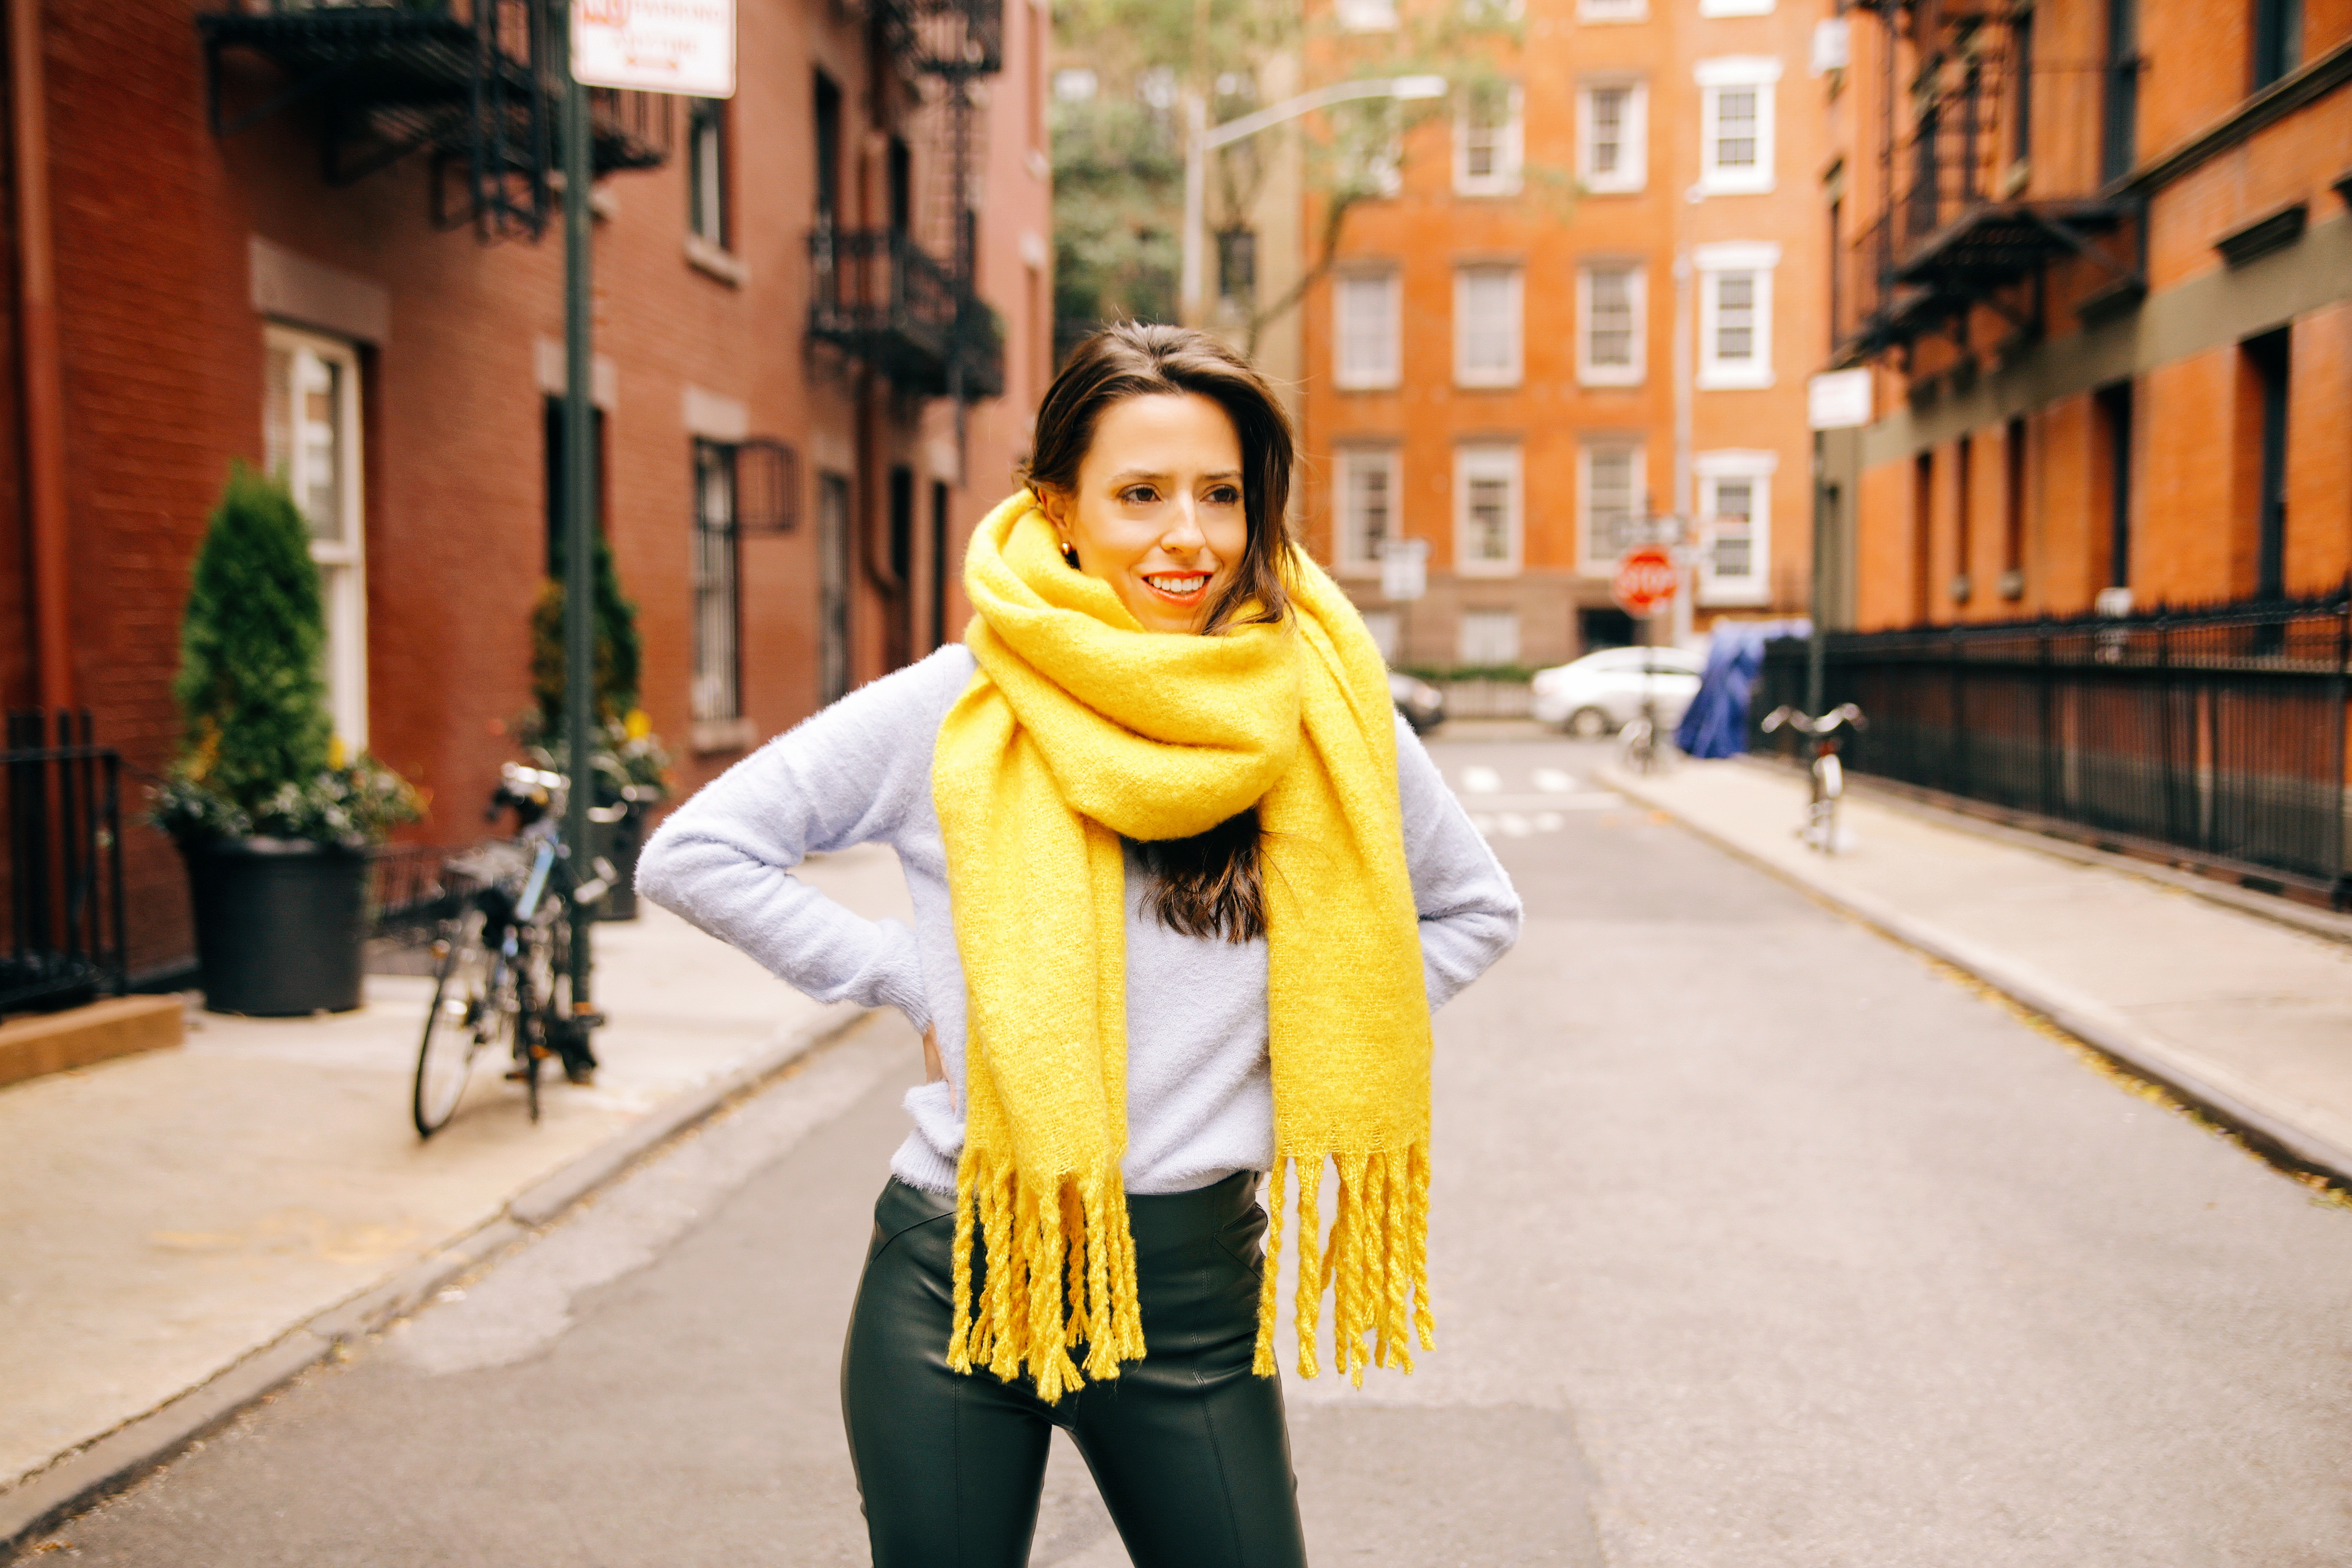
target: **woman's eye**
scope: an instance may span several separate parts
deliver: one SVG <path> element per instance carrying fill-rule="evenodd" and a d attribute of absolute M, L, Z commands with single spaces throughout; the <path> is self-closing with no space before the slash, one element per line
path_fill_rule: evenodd
<path fill-rule="evenodd" d="M 1243 499 L 1240 492 L 1235 487 L 1222 486 L 1212 489 L 1206 499 L 1211 505 L 1230 506 L 1239 504 Z"/>
<path fill-rule="evenodd" d="M 1118 492 L 1118 499 L 1122 504 L 1134 505 L 1147 505 L 1157 500 L 1156 491 L 1150 486 L 1138 485 L 1129 487 Z"/>

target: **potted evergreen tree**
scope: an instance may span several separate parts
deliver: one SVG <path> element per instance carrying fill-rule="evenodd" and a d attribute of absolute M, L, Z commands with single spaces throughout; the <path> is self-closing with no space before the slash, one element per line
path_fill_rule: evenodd
<path fill-rule="evenodd" d="M 634 605 L 623 594 L 608 542 L 599 535 L 592 565 L 593 594 L 593 713 L 590 855 L 611 860 L 616 872 L 611 890 L 596 910 L 599 920 L 631 920 L 637 914 L 634 873 L 650 811 L 667 795 L 669 757 L 638 701 L 642 647 Z M 530 616 L 534 709 L 519 728 L 533 766 L 568 772 L 570 761 L 564 729 L 566 670 L 563 634 L 565 595 L 559 547 L 553 577 L 545 584 Z"/>
<path fill-rule="evenodd" d="M 189 872 L 203 987 L 209 1010 L 265 1016 L 348 1010 L 360 1005 L 368 851 L 390 827 L 421 815 L 415 791 L 371 758 L 345 759 L 333 734 L 321 669 L 326 631 L 320 583 L 302 515 L 283 486 L 239 464 L 235 466 L 194 563 L 174 696 L 184 717 L 183 752 L 153 795 L 150 820 L 174 837 Z"/>

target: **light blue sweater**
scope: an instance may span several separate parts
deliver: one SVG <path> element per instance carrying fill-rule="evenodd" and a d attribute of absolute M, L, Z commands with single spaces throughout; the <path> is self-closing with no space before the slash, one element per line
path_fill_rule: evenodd
<path fill-rule="evenodd" d="M 919 1029 L 932 1025 L 950 1079 L 909 1090 L 905 1102 L 915 1126 L 891 1163 L 899 1178 L 933 1194 L 952 1194 L 963 1133 L 965 995 L 929 773 L 939 726 L 976 668 L 968 648 L 951 644 L 917 664 L 855 691 L 731 768 L 673 812 L 645 847 L 636 878 L 641 893 L 740 949 L 814 999 L 898 1007 Z M 1270 1169 L 1273 1152 L 1265 946 L 1181 936 L 1142 910 L 1148 880 L 1130 849 L 1126 961 L 1129 1075 L 1126 1187 L 1139 1194 L 1192 1190 L 1243 1169 Z M 1427 1000 L 1433 1010 L 1494 963 L 1517 938 L 1521 906 L 1506 875 L 1414 736 L 1399 721 L 1397 758 L 1405 847 L 1419 914 Z M 858 917 L 790 874 L 805 855 L 886 842 L 902 861 L 917 926 Z"/>

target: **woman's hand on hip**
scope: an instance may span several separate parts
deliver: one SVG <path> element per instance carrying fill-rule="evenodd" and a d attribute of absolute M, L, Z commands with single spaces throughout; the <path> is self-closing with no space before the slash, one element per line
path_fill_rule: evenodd
<path fill-rule="evenodd" d="M 948 1077 L 937 1039 L 935 1026 L 927 1026 L 923 1035 L 922 1044 L 927 1083 L 944 1081 Z"/>

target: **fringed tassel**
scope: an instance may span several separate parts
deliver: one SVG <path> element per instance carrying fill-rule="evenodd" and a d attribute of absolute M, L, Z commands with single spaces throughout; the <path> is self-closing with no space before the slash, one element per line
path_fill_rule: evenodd
<path fill-rule="evenodd" d="M 1332 1291 L 1333 1363 L 1358 1386 L 1370 1364 L 1412 1371 L 1412 1341 L 1417 1336 L 1422 1350 L 1433 1349 L 1434 1320 L 1428 1295 L 1427 1219 L 1430 1188 L 1428 1151 L 1424 1142 L 1402 1149 L 1331 1155 L 1339 1184 L 1328 1240 L 1319 1237 L 1320 1157 L 1288 1156 L 1298 1175 L 1297 1240 L 1299 1275 L 1295 1304 L 1299 1341 L 1299 1374 L 1310 1378 L 1318 1373 L 1317 1347 L 1321 1293 Z M 1260 1346 L 1254 1366 L 1262 1374 L 1270 1374 L 1274 1284 L 1280 1238 L 1281 1173 L 1278 1162 L 1260 1314 Z"/>
<path fill-rule="evenodd" d="M 1253 1371 L 1255 1375 L 1268 1377 L 1276 1374 L 1274 1344 L 1278 1306 L 1278 1280 L 1282 1247 L 1286 1183 L 1289 1160 L 1277 1155 L 1269 1184 L 1267 1202 L 1269 1222 L 1262 1265 L 1262 1279 Z"/>
<path fill-rule="evenodd" d="M 1009 1162 L 980 1155 L 968 1146 L 959 1172 L 953 1287 L 955 1316 L 948 1349 L 948 1365 L 961 1373 L 982 1366 L 1006 1382 L 1027 1378 L 1048 1405 L 1094 1379 L 1116 1378 L 1120 1363 L 1141 1358 L 1144 1348 L 1126 1202 L 1115 1172 L 1065 1175 L 1046 1190 L 1022 1181 Z M 974 1300 L 972 1254 L 976 1242 L 983 1257 L 984 1284 Z M 1079 1343 L 1089 1347 L 1083 1373 L 1068 1351 Z"/>

